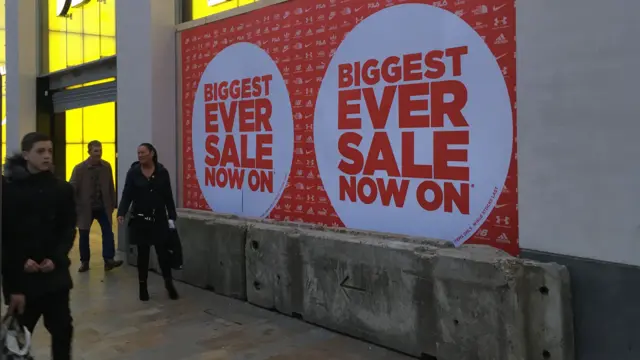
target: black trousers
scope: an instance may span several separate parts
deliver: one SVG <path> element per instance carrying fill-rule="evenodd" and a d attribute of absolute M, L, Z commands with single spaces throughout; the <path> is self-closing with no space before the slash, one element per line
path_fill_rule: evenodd
<path fill-rule="evenodd" d="M 170 263 L 169 253 L 165 241 L 158 241 L 152 245 L 147 243 L 142 243 L 137 245 L 137 261 L 138 277 L 140 282 L 146 282 L 148 278 L 148 273 L 149 267 L 151 246 L 155 247 L 156 254 L 163 278 L 168 279 L 172 279 L 172 273 Z"/>
<path fill-rule="evenodd" d="M 155 247 L 156 252 L 161 272 L 165 279 L 171 279 L 172 275 L 170 263 L 170 257 L 167 246 L 169 232 L 167 219 L 160 219 L 155 222 L 148 222 L 140 221 L 132 223 L 130 228 L 133 242 L 137 247 L 137 265 L 139 281 L 146 282 L 148 278 L 149 263 L 151 247 Z"/>
<path fill-rule="evenodd" d="M 37 297 L 26 297 L 25 311 L 21 317 L 22 324 L 28 328 L 32 334 L 40 318 L 43 317 L 45 327 L 49 332 L 51 336 L 51 355 L 53 360 L 70 360 L 71 358 L 73 331 L 73 321 L 70 309 L 70 290 L 64 290 L 47 294 Z"/>

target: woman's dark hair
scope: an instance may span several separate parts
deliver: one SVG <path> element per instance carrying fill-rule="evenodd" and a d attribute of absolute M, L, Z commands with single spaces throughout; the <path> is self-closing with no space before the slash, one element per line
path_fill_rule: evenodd
<path fill-rule="evenodd" d="M 147 148 L 147 150 L 153 153 L 152 158 L 152 162 L 153 160 L 154 164 L 158 164 L 158 154 L 156 149 L 152 144 L 148 143 L 143 143 L 139 145 Z"/>

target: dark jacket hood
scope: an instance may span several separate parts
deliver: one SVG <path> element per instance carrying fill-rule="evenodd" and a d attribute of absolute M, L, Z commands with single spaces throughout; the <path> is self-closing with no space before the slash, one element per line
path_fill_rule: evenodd
<path fill-rule="evenodd" d="M 3 169 L 3 173 L 4 177 L 10 181 L 18 181 L 26 179 L 30 177 L 31 175 L 28 170 L 26 161 L 22 155 L 22 154 L 17 153 L 7 158 Z M 53 166 L 50 170 L 51 174 L 53 174 Z"/>
<path fill-rule="evenodd" d="M 19 180 L 26 179 L 30 174 L 27 169 L 26 165 L 26 161 L 21 154 L 15 154 L 10 157 L 7 157 L 4 167 L 4 175 L 6 179 L 13 180 Z"/>

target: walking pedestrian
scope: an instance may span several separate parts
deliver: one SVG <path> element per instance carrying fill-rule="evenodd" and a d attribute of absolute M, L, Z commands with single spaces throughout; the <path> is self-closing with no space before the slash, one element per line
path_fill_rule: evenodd
<path fill-rule="evenodd" d="M 90 230 L 94 220 L 97 220 L 102 232 L 102 253 L 105 271 L 109 271 L 124 264 L 122 260 L 115 260 L 115 241 L 112 226 L 112 216 L 117 202 L 112 169 L 110 163 L 102 159 L 102 145 L 100 141 L 94 140 L 88 144 L 88 152 L 89 156 L 86 160 L 75 166 L 70 181 L 74 188 L 77 207 L 79 238 L 79 245 L 81 265 L 78 271 L 85 272 L 89 270 L 90 256 Z"/>
<path fill-rule="evenodd" d="M 139 300 L 148 302 L 149 296 L 147 284 L 150 253 L 150 247 L 154 246 L 169 297 L 174 300 L 180 298 L 173 284 L 168 246 L 170 228 L 175 228 L 176 210 L 171 187 L 169 173 L 163 165 L 159 163 L 156 149 L 150 143 L 143 143 L 137 148 L 138 161 L 133 163 L 127 174 L 120 204 L 117 215 L 119 224 L 124 224 L 124 218 L 131 206 L 131 218 L 129 222 L 131 244 L 137 245 L 137 265 L 139 281 Z"/>
<path fill-rule="evenodd" d="M 69 270 L 70 262 L 68 254 L 72 247 L 76 231 L 76 211 L 72 185 L 55 177 L 52 171 L 52 142 L 48 136 L 40 133 L 28 133 L 21 141 L 22 152 L 7 159 L 2 180 L 2 260 L 3 290 L 8 307 L 8 313 L 17 316 L 32 333 L 41 315 L 44 319 L 44 324 L 51 336 L 51 353 L 54 360 L 70 360 L 73 329 L 69 300 L 70 291 L 73 285 Z"/>

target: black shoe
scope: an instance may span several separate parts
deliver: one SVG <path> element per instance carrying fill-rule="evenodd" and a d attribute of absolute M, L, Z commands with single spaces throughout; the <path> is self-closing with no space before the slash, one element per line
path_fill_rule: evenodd
<path fill-rule="evenodd" d="M 89 269 L 89 263 L 87 262 L 82 262 L 80 268 L 79 267 L 78 272 L 83 273 L 83 272 L 87 272 Z"/>
<path fill-rule="evenodd" d="M 171 279 L 165 279 L 165 287 L 168 293 L 170 299 L 175 300 L 179 299 L 179 295 Z"/>
<path fill-rule="evenodd" d="M 123 265 L 123 261 L 121 260 L 112 260 L 114 259 L 105 261 L 105 263 L 104 267 L 105 271 L 109 271 L 119 267 Z"/>
<path fill-rule="evenodd" d="M 147 287 L 147 282 L 145 281 L 140 281 L 139 284 L 139 299 L 142 301 L 149 301 L 150 298 Z"/>

